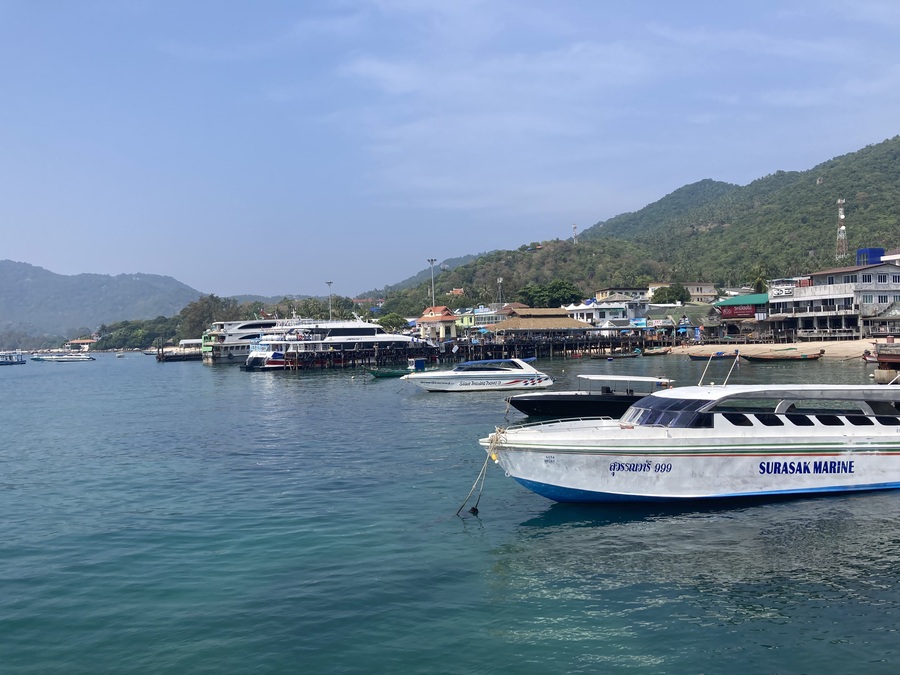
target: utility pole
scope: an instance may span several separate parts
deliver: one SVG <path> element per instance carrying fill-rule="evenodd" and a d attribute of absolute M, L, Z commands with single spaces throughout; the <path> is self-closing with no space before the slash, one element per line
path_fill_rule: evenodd
<path fill-rule="evenodd" d="M 329 289 L 329 320 L 333 319 L 332 318 L 332 298 L 331 287 L 333 283 L 332 281 L 327 281 L 325 282 Z"/>
<path fill-rule="evenodd" d="M 427 261 L 431 268 L 431 291 L 432 307 L 436 306 L 435 305 L 435 297 L 434 274 L 434 265 L 438 260 L 434 258 L 428 258 Z"/>

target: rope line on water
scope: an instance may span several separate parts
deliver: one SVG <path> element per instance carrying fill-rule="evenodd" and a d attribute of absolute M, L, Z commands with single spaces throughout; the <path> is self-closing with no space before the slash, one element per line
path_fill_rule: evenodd
<path fill-rule="evenodd" d="M 480 485 L 479 493 L 475 503 L 469 510 L 473 515 L 478 515 L 478 505 L 483 492 L 488 464 L 494 453 L 496 447 L 502 444 L 501 435 L 504 429 L 503 427 L 495 427 L 495 431 L 491 436 L 491 440 L 488 448 L 486 452 L 486 458 L 473 485 L 468 494 L 456 513 L 457 517 L 465 506 L 475 490 L 476 486 Z"/>

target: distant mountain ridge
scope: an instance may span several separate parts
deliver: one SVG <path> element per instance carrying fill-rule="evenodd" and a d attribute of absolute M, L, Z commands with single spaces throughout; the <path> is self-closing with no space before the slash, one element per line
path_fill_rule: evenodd
<path fill-rule="evenodd" d="M 122 274 L 114 276 L 97 274 L 60 275 L 30 264 L 0 259 L 0 331 L 19 331 L 31 334 L 55 334 L 70 337 L 83 329 L 94 330 L 102 324 L 125 320 L 134 320 L 176 315 L 188 304 L 202 296 L 200 292 L 170 277 L 150 274 Z"/>
<path fill-rule="evenodd" d="M 843 199 L 848 250 L 873 246 L 892 249 L 900 245 L 900 135 L 821 163 L 806 171 L 777 171 L 743 186 L 706 180 L 685 186 L 636 212 L 620 215 L 586 229 L 581 236 L 582 240 L 625 239 L 646 247 L 654 258 L 670 267 L 682 281 L 701 280 L 723 283 L 733 276 L 752 277 L 750 268 L 762 266 L 774 276 L 802 274 L 821 266 L 835 264 L 838 212 L 837 199 Z"/>
<path fill-rule="evenodd" d="M 853 250 L 865 247 L 897 248 L 900 242 L 900 135 L 824 162 L 806 171 L 777 171 L 743 186 L 707 179 L 686 185 L 637 211 L 614 216 L 581 232 L 577 240 L 546 240 L 536 247 L 526 242 L 516 248 L 447 259 L 434 267 L 435 291 L 442 301 L 474 304 L 513 299 L 528 284 L 545 284 L 558 278 L 575 284 L 588 296 L 605 286 L 635 286 L 657 281 L 706 281 L 729 287 L 763 278 L 795 275 L 852 262 Z M 71 335 L 74 331 L 116 321 L 173 316 L 203 294 L 171 278 L 152 274 L 62 276 L 28 264 L 0 260 L 0 330 Z M 426 267 L 411 278 L 357 295 L 369 298 L 390 296 L 384 310 L 411 316 L 430 304 L 431 267 Z M 838 199 L 843 199 L 849 256 L 843 263 L 835 260 Z M 466 295 L 447 295 L 454 288 L 463 288 Z"/>

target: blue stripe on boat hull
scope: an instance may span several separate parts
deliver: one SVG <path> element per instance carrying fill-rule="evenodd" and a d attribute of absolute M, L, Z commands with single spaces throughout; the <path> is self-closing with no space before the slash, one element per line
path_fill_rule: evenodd
<path fill-rule="evenodd" d="M 560 503 L 612 503 L 635 502 L 647 503 L 696 501 L 698 500 L 735 499 L 751 497 L 772 497 L 796 495 L 804 495 L 900 489 L 900 482 L 896 482 L 851 486 L 833 486 L 807 489 L 785 490 L 775 490 L 759 492 L 717 494 L 697 497 L 650 496 L 599 492 L 561 487 L 519 478 L 514 478 L 520 484 L 539 495 Z"/>

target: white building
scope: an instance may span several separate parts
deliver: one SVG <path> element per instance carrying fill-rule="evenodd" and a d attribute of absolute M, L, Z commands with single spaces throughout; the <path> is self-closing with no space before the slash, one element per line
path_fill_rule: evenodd
<path fill-rule="evenodd" d="M 621 320 L 631 320 L 642 316 L 648 307 L 645 293 L 643 297 L 634 297 L 623 294 L 617 293 L 605 296 L 601 299 L 590 299 L 578 304 L 574 304 L 564 307 L 565 311 L 571 318 L 581 321 L 588 322 L 596 326 L 602 325 L 608 321 Z"/>
<path fill-rule="evenodd" d="M 894 262 L 882 262 L 824 270 L 802 277 L 773 281 L 769 287 L 769 320 L 775 334 L 790 333 L 801 339 L 819 339 L 862 338 L 882 333 L 880 324 L 884 323 L 884 333 L 888 333 L 887 322 L 880 322 L 878 317 L 889 309 L 893 303 L 900 303 L 900 265 Z"/>

